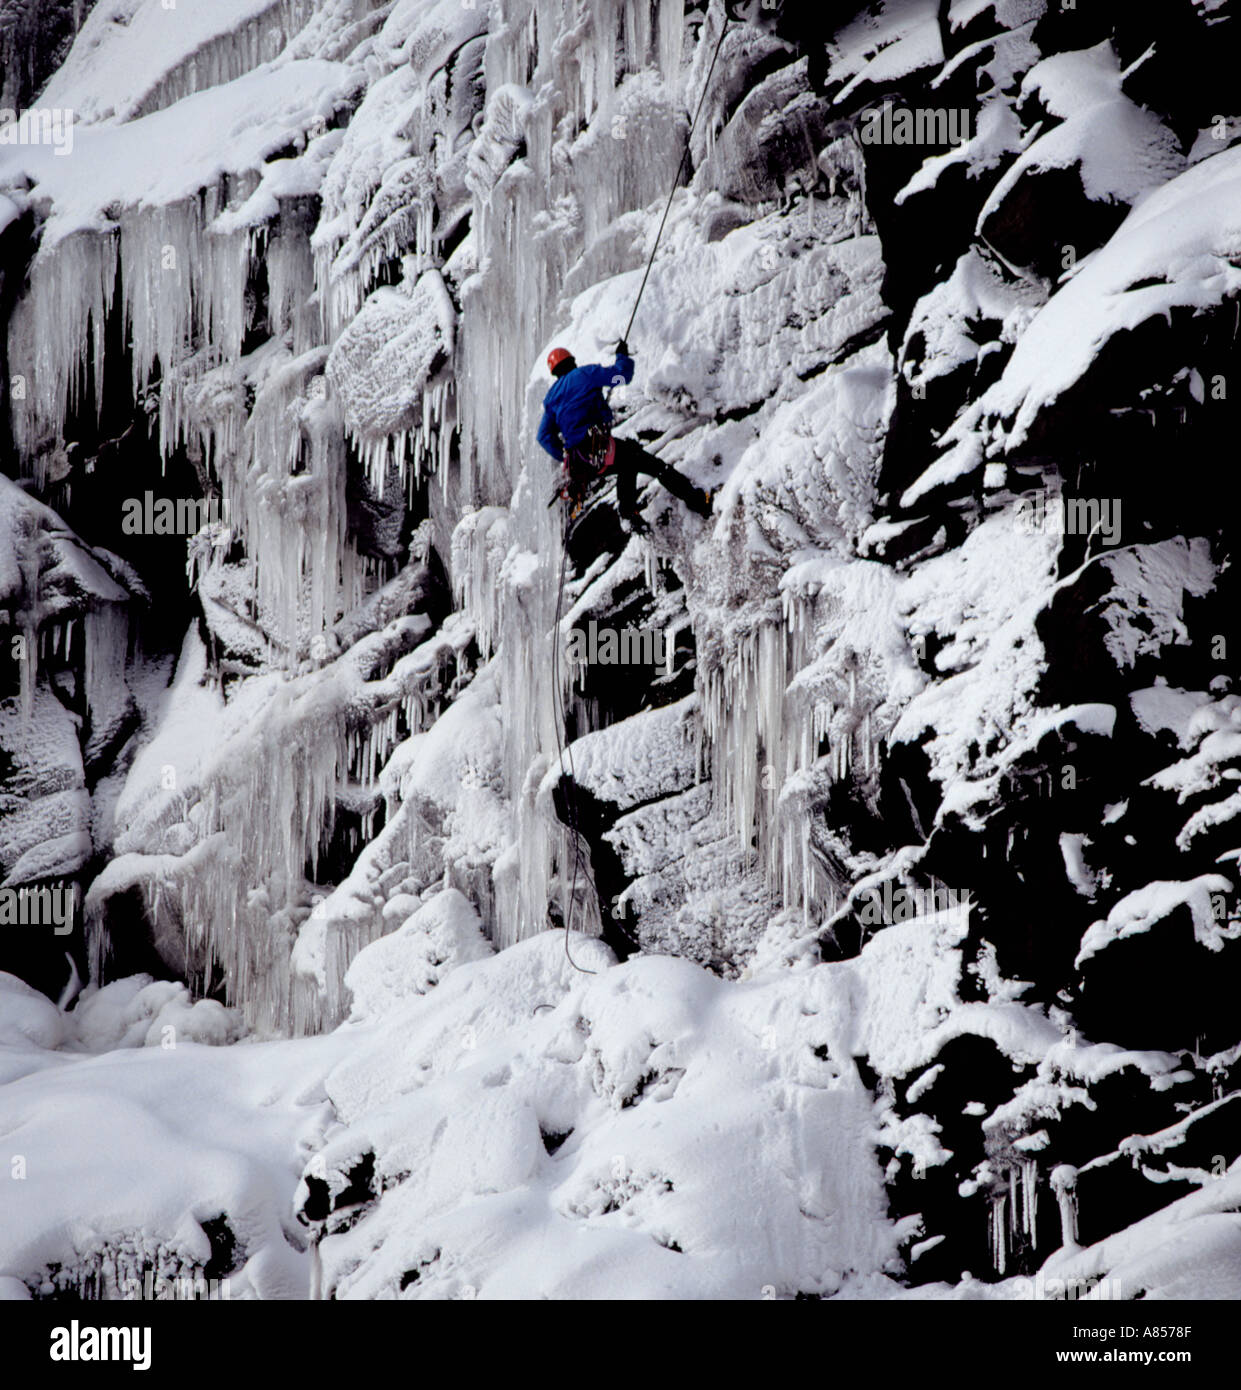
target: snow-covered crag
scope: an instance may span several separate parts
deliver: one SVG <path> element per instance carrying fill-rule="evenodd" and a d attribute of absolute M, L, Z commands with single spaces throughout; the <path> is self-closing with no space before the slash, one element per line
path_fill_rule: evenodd
<path fill-rule="evenodd" d="M 1128 1297 L 1241 1295 L 1238 979 L 1241 719 L 1232 528 L 1218 490 L 1234 439 L 1241 224 L 1241 120 L 1230 115 L 1239 23 L 1231 0 L 1135 7 L 1124 0 L 861 0 L 822 12 L 708 0 L 99 0 L 93 5 L 0 3 L 0 51 L 24 54 L 5 91 L 24 116 L 0 137 L 1 608 L 13 639 L 0 702 L 0 886 L 76 892 L 73 931 L 4 925 L 0 949 L 0 1155 L 21 1169 L 20 1211 L 0 1224 L 0 1292 L 113 1297 L 146 1271 L 231 1280 L 235 1295 L 361 1297 L 1023 1297 L 1035 1272 Z M 552 462 L 533 441 L 552 343 L 601 361 L 624 329 L 675 186 L 632 333 L 638 375 L 612 398 L 620 426 L 716 496 L 709 522 L 650 487 L 646 539 L 621 532 L 605 492 L 565 539 Z M 620 665 L 569 660 L 573 632 L 657 631 L 668 659 Z M 90 1215 L 75 1211 L 74 1165 L 103 1167 Z"/>

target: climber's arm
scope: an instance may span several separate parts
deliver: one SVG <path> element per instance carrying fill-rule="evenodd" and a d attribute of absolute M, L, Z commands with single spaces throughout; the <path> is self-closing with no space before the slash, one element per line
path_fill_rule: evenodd
<path fill-rule="evenodd" d="M 537 435 L 538 441 L 542 448 L 550 455 L 558 461 L 563 460 L 564 450 L 563 441 L 556 425 L 555 419 L 551 411 L 545 407 Z"/>
<path fill-rule="evenodd" d="M 632 380 L 634 372 L 634 363 L 632 358 L 624 354 L 618 353 L 614 365 L 610 366 L 602 364 L 577 367 L 577 372 L 592 388 L 607 389 L 622 384 L 627 384 Z"/>

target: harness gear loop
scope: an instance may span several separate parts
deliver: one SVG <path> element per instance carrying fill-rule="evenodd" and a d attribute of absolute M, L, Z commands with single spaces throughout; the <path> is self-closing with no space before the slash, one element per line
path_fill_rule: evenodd
<path fill-rule="evenodd" d="M 615 443 L 609 427 L 601 425 L 590 426 L 585 438 L 571 449 L 565 449 L 560 496 L 572 505 L 575 515 L 584 503 L 594 481 L 615 462 Z"/>

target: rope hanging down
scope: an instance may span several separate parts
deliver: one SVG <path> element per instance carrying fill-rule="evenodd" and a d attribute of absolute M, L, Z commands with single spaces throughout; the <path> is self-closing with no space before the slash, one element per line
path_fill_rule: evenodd
<path fill-rule="evenodd" d="M 690 153 L 692 139 L 698 122 L 720 50 L 731 21 L 725 17 L 712 57 L 695 111 L 658 230 L 623 338 L 627 340 L 631 332 L 671 207 L 687 159 Z"/>
<path fill-rule="evenodd" d="M 579 966 L 572 956 L 569 945 L 578 879 L 582 869 L 580 833 L 577 822 L 575 785 L 576 779 L 571 746 L 565 744 L 562 733 L 565 718 L 560 670 L 560 628 L 563 609 L 569 538 L 573 523 L 571 517 L 567 522 L 563 538 L 553 639 L 552 667 L 553 711 L 560 773 L 564 775 L 566 754 L 568 758 L 569 788 L 565 794 L 573 846 L 573 870 L 564 923 L 566 957 L 573 968 L 581 973 L 594 974 L 598 972 Z M 624 335 L 627 340 L 631 331 L 686 161 L 722 44 L 732 18 L 726 16 L 717 40 L 655 239 Z M 587 869 L 597 900 L 599 891 Z"/>
<path fill-rule="evenodd" d="M 569 544 L 573 524 L 571 516 L 566 521 L 563 537 L 556 612 L 553 630 L 552 673 L 553 715 L 558 751 L 558 767 L 562 778 L 565 771 L 565 757 L 567 751 L 569 763 L 569 786 L 566 790 L 566 802 L 573 845 L 573 875 L 565 912 L 564 933 L 565 955 L 571 966 L 580 973 L 595 974 L 599 972 L 577 965 L 570 950 L 570 934 L 581 860 L 581 849 L 576 810 L 576 778 L 571 746 L 566 746 L 562 737 L 562 725 L 566 722 L 560 671 L 561 620 L 562 616 Z M 597 885 L 594 891 L 598 899 Z"/>

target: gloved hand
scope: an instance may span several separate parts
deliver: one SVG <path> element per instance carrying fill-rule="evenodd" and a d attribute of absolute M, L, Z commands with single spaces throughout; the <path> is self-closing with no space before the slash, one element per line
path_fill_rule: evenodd
<path fill-rule="evenodd" d="M 548 502 L 549 509 L 559 502 L 567 500 L 569 495 L 570 474 L 567 454 L 560 470 L 559 479 Z"/>
<path fill-rule="evenodd" d="M 622 355 L 632 357 L 633 355 L 624 337 L 616 343 L 616 351 L 617 355 Z"/>

